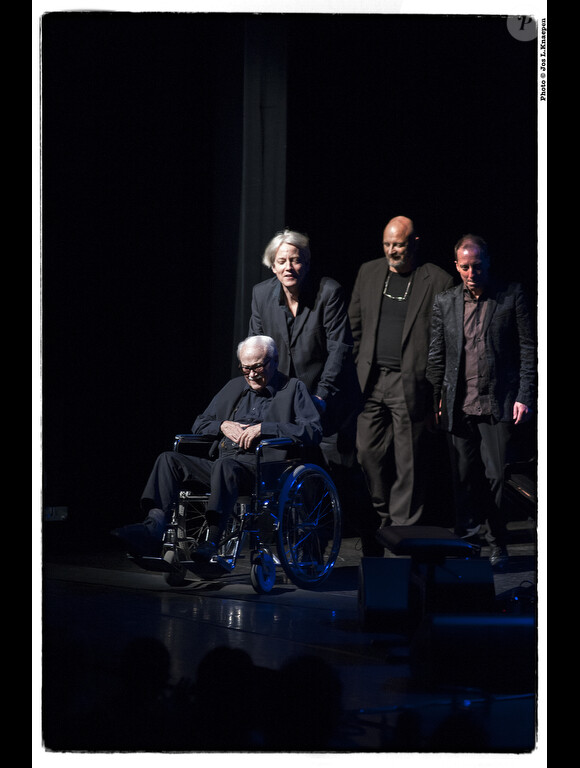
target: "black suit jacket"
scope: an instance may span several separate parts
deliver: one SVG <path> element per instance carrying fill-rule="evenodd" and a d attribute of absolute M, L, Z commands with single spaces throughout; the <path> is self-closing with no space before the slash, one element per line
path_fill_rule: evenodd
<path fill-rule="evenodd" d="M 452 277 L 436 265 L 425 263 L 416 268 L 408 301 L 408 308 L 403 331 L 401 350 L 401 369 L 406 402 L 412 419 L 421 421 L 431 408 L 431 389 L 425 377 L 429 345 L 432 306 L 435 295 L 453 285 Z M 348 312 L 354 339 L 354 353 L 360 387 L 365 392 L 373 370 L 376 342 L 384 287 L 389 267 L 385 256 L 361 265 L 356 279 Z"/>
<path fill-rule="evenodd" d="M 267 412 L 267 417 L 262 423 L 262 439 L 282 437 L 300 441 L 307 449 L 321 444 L 322 430 L 318 412 L 304 384 L 295 378 L 290 379 L 277 371 L 268 386 L 271 394 L 271 402 Z M 244 377 L 240 376 L 231 380 L 214 396 L 204 412 L 197 417 L 192 428 L 193 434 L 216 438 L 209 455 L 213 455 L 219 441 L 223 436 L 221 429 L 222 422 L 226 420 L 235 420 L 235 407 L 248 385 Z M 277 449 L 269 449 L 263 453 L 266 460 L 280 460 L 285 453 Z"/>
<path fill-rule="evenodd" d="M 513 403 L 517 401 L 533 408 L 535 404 L 536 374 L 536 351 L 535 336 L 522 286 L 516 283 L 502 284 L 493 282 L 488 291 L 488 304 L 484 321 L 484 334 L 486 354 L 490 378 L 490 390 L 492 413 L 500 421 L 512 421 Z M 451 432 L 461 403 L 464 335 L 463 330 L 464 300 L 463 296 L 464 288 L 462 284 L 436 297 L 433 312 L 433 329 L 428 361 L 427 375 L 433 386 L 434 404 L 436 410 L 442 404 L 442 426 Z"/>
<path fill-rule="evenodd" d="M 348 414 L 360 410 L 361 394 L 357 381 L 352 352 L 353 341 L 342 288 L 336 281 L 328 277 L 323 277 L 318 280 L 308 275 L 301 289 L 298 312 L 293 322 L 292 336 L 289 334 L 286 312 L 281 294 L 281 284 L 275 276 L 254 286 L 252 297 L 252 312 L 249 325 L 249 335 L 269 335 L 276 341 L 279 357 L 279 370 L 288 376 L 294 376 L 303 381 L 311 394 L 320 397 L 327 403 L 328 409 L 324 419 L 326 433 L 332 432 L 346 419 Z"/>

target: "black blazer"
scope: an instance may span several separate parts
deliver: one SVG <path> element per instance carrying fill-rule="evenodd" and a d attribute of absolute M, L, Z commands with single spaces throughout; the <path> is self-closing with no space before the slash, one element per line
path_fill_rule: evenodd
<path fill-rule="evenodd" d="M 267 412 L 267 418 L 262 423 L 262 439 L 281 437 L 299 440 L 306 448 L 319 445 L 322 437 L 322 430 L 318 412 L 304 384 L 296 379 L 289 379 L 278 371 L 268 386 L 272 394 L 270 407 Z M 235 418 L 234 410 L 242 394 L 248 385 L 244 377 L 240 376 L 229 381 L 213 398 L 203 413 L 196 418 L 192 428 L 193 434 L 216 438 L 209 455 L 214 455 L 218 441 L 222 438 L 221 422 Z M 265 460 L 278 460 L 284 457 L 284 452 L 277 449 L 270 449 L 264 453 Z"/>
<path fill-rule="evenodd" d="M 401 354 L 401 367 L 405 397 L 411 418 L 421 421 L 431 408 L 431 389 L 425 377 L 429 345 L 432 306 L 435 295 L 453 285 L 453 278 L 439 267 L 430 263 L 425 263 L 416 268 L 403 331 Z M 355 284 L 349 308 L 349 316 L 354 339 L 354 354 L 360 386 L 363 392 L 370 383 L 371 373 L 373 369 L 375 350 L 384 286 L 389 268 L 386 256 L 366 263 L 360 267 Z"/>
<path fill-rule="evenodd" d="M 332 432 L 346 417 L 348 413 L 360 410 L 361 394 L 357 381 L 352 352 L 353 341 L 342 288 L 336 281 L 328 277 L 323 277 L 318 280 L 308 275 L 300 291 L 299 309 L 295 318 L 291 338 L 288 329 L 286 310 L 281 295 L 281 284 L 275 276 L 254 286 L 252 296 L 252 312 L 249 325 L 249 335 L 268 335 L 275 340 L 279 355 L 279 370 L 288 376 L 295 376 L 304 382 L 310 393 L 321 398 L 327 403 L 328 411 L 325 417 L 326 432 Z"/>
<path fill-rule="evenodd" d="M 535 336 L 522 286 L 516 283 L 492 284 L 488 291 L 488 305 L 484 321 L 484 334 L 486 354 L 490 377 L 490 393 L 493 416 L 502 421 L 511 421 L 514 402 L 520 402 L 532 408 L 535 404 L 537 362 Z M 427 376 L 433 387 L 434 408 L 438 409 L 440 400 L 442 407 L 442 427 L 452 431 L 457 410 L 461 406 L 460 400 L 464 336 L 463 329 L 464 300 L 463 295 L 464 288 L 462 284 L 436 297 L 433 312 L 433 329 L 428 361 Z"/>

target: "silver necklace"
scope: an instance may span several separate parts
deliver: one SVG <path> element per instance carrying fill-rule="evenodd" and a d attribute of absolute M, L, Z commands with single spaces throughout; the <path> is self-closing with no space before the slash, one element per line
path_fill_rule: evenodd
<path fill-rule="evenodd" d="M 391 271 L 389 271 L 385 283 L 383 291 L 383 295 L 388 298 L 398 301 L 405 301 L 407 298 L 410 290 L 414 275 L 414 272 L 412 273 L 408 282 L 406 288 L 405 292 L 403 296 L 394 296 L 388 293 L 388 288 L 391 277 Z"/>

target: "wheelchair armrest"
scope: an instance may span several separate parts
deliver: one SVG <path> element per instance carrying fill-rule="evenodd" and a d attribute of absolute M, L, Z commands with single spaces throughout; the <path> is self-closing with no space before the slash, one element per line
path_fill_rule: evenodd
<path fill-rule="evenodd" d="M 173 450 L 179 452 L 181 445 L 206 445 L 211 443 L 216 439 L 210 436 L 191 434 L 179 434 L 174 437 Z"/>
<path fill-rule="evenodd" d="M 302 445 L 301 441 L 290 438 L 274 438 L 262 440 L 255 448 L 256 462 L 256 467 L 255 492 L 256 498 L 259 499 L 262 486 L 262 469 L 263 450 L 266 448 L 280 449 L 292 447 L 299 447 Z M 263 464 L 267 466 L 269 462 L 264 460 Z M 274 466 L 271 460 L 269 465 Z"/>
<path fill-rule="evenodd" d="M 286 448 L 289 446 L 299 447 L 303 444 L 299 441 L 295 440 L 291 438 L 274 438 L 261 441 L 255 449 L 258 456 L 262 453 L 263 449 L 268 447 L 275 448 Z"/>

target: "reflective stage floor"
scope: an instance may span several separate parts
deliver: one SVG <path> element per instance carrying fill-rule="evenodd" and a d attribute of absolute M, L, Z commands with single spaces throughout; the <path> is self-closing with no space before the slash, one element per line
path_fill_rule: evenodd
<path fill-rule="evenodd" d="M 45 523 L 42 586 L 44 754 L 137 751 L 188 753 L 200 751 L 262 752 L 294 750 L 307 753 L 463 753 L 532 756 L 537 752 L 537 716 L 535 636 L 537 557 L 535 522 L 529 519 L 510 522 L 509 561 L 505 569 L 492 575 L 497 610 L 492 617 L 493 631 L 491 644 L 482 643 L 476 619 L 461 615 L 456 630 L 429 628 L 421 645 L 415 636 L 387 627 L 368 629 L 362 625 L 358 595 L 361 554 L 357 537 L 344 538 L 338 561 L 329 579 L 315 590 L 302 590 L 280 577 L 269 595 L 257 595 L 250 583 L 248 566 L 242 560 L 232 573 L 212 581 L 188 580 L 182 587 L 169 587 L 161 574 L 145 571 L 116 549 L 105 535 L 82 545 L 64 522 Z M 171 725 L 130 696 L 156 671 L 151 648 L 132 658 L 133 693 L 123 687 L 122 673 L 128 669 L 125 653 L 132 643 L 147 637 L 169 653 L 169 668 L 164 701 L 181 702 Z M 224 684 L 219 703 L 207 701 L 199 716 L 200 662 L 211 657 L 211 650 L 223 648 L 244 652 L 233 664 L 250 659 L 249 679 L 231 672 L 225 682 L 216 680 L 214 691 Z M 141 729 L 162 739 L 125 744 L 108 737 L 105 726 L 83 738 L 84 724 L 98 722 L 95 712 L 112 711 L 124 694 L 123 708 L 139 711 Z M 224 735 L 251 710 L 251 737 L 232 746 Z M 259 724 L 271 722 L 273 712 L 289 740 L 279 749 Z M 291 722 L 288 705 L 292 701 L 308 724 L 305 731 Z M 320 705 L 328 714 L 337 699 L 339 710 L 326 735 Z M 290 660 L 302 660 L 290 675 L 281 671 Z M 219 725 L 215 744 L 208 735 L 217 718 Z M 321 740 L 311 742 L 305 732 L 319 730 Z M 198 729 L 205 729 L 206 740 L 198 739 Z M 530 661 L 530 637 L 534 646 L 534 660 Z M 222 671 L 231 660 L 224 656 Z M 521 635 L 520 621 L 528 628 Z"/>

